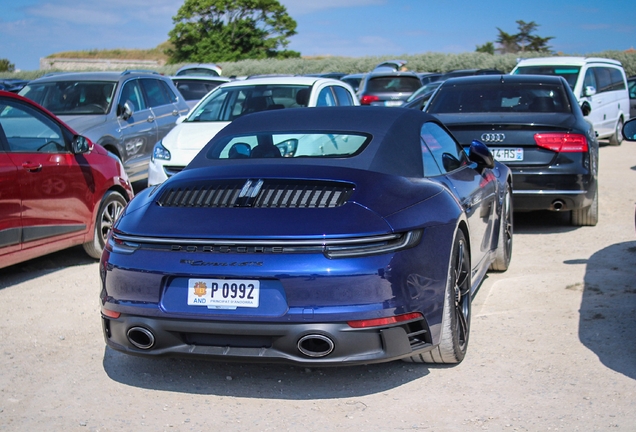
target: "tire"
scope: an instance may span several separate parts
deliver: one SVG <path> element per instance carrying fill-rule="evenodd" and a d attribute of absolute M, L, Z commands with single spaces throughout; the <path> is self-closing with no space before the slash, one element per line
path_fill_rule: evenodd
<path fill-rule="evenodd" d="M 580 209 L 576 209 L 571 211 L 571 225 L 576 226 L 596 226 L 598 222 L 598 188 L 594 195 L 593 201 L 591 205 Z"/>
<path fill-rule="evenodd" d="M 116 220 L 122 212 L 127 203 L 125 199 L 120 193 L 113 191 L 109 191 L 104 196 L 100 205 L 96 221 L 92 240 L 83 244 L 84 249 L 87 254 L 93 258 L 100 259 L 109 232 L 112 228 Z"/>
<path fill-rule="evenodd" d="M 490 270 L 502 272 L 506 271 L 508 268 L 511 260 L 513 241 L 513 215 L 511 191 L 510 185 L 507 182 L 503 200 L 501 214 L 497 248 L 495 252 L 495 258 L 490 266 Z"/>
<path fill-rule="evenodd" d="M 618 146 L 622 143 L 623 139 L 622 129 L 623 127 L 624 122 L 622 118 L 619 118 L 616 127 L 614 134 L 609 138 L 609 144 L 614 146 Z"/>
<path fill-rule="evenodd" d="M 455 236 L 445 291 L 441 334 L 439 345 L 430 351 L 404 359 L 404 361 L 418 363 L 453 364 L 461 363 L 465 356 L 469 338 L 471 313 L 470 272 L 470 259 L 467 242 L 462 231 L 458 230 Z"/>

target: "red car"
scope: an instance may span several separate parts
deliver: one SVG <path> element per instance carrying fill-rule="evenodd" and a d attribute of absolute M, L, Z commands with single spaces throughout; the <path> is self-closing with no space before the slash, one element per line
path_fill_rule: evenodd
<path fill-rule="evenodd" d="M 111 226 L 133 196 L 132 187 L 119 160 L 100 146 L 77 134 L 50 112 L 33 102 L 10 92 L 0 91 L 0 268 L 8 266 L 77 245 L 83 245 L 89 256 L 99 258 Z"/>

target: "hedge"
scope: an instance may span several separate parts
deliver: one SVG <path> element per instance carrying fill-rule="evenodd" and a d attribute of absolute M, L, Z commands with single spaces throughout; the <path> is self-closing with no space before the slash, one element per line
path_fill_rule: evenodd
<path fill-rule="evenodd" d="M 373 69 L 375 65 L 385 60 L 396 59 L 406 60 L 408 69 L 417 72 L 433 72 L 442 73 L 457 69 L 497 69 L 507 73 L 512 70 L 520 58 L 539 57 L 545 55 L 537 54 L 521 56 L 517 54 L 494 55 L 476 52 L 456 54 L 430 53 L 412 55 L 352 57 L 322 57 L 276 60 L 271 59 L 263 60 L 247 60 L 231 63 L 219 63 L 225 76 L 245 76 L 257 74 L 300 74 L 334 72 L 352 73 L 365 72 Z M 628 51 L 606 51 L 585 55 L 589 57 L 599 57 L 616 59 L 622 63 L 628 77 L 636 74 L 636 50 Z M 33 79 L 52 71 L 39 71 L 0 72 L 0 78 L 10 78 Z M 161 66 L 155 70 L 165 75 L 173 75 L 182 64 Z"/>

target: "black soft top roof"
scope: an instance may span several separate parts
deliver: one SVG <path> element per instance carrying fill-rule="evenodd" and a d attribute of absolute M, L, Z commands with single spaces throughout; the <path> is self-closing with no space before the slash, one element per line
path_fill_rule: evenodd
<path fill-rule="evenodd" d="M 350 106 L 350 107 L 298 108 L 258 112 L 237 118 L 215 136 L 187 167 L 198 168 L 208 166 L 218 166 L 258 164 L 303 165 L 317 165 L 340 166 L 368 170 L 409 177 L 420 177 L 422 173 L 422 155 L 419 138 L 422 124 L 426 122 L 441 123 L 434 117 L 417 110 L 400 108 Z M 285 158 L 263 159 L 208 159 L 206 155 L 210 147 L 220 140 L 225 140 L 229 137 L 259 133 L 310 133 L 363 133 L 372 136 L 371 141 L 361 153 L 353 157 L 339 158 Z"/>

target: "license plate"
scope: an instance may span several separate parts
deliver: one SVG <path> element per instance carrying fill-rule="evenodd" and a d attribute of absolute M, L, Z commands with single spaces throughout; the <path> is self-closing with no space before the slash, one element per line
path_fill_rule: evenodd
<path fill-rule="evenodd" d="M 491 152 L 493 153 L 494 158 L 498 161 L 522 161 L 524 156 L 523 148 L 491 148 Z"/>
<path fill-rule="evenodd" d="M 393 107 L 398 106 L 404 105 L 402 104 L 405 102 L 401 101 L 385 101 L 385 106 Z"/>
<path fill-rule="evenodd" d="M 189 279 L 188 286 L 188 295 L 187 304 L 193 306 L 203 306 L 214 309 L 235 309 L 239 307 L 257 308 L 259 305 L 259 299 L 260 281 L 256 280 L 207 279 Z"/>

